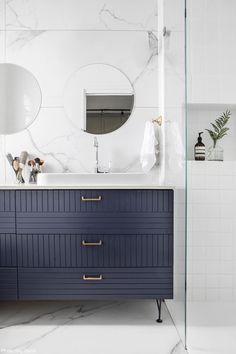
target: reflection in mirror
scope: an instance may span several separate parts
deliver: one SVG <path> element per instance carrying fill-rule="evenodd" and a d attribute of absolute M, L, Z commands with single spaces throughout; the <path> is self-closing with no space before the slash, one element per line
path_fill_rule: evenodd
<path fill-rule="evenodd" d="M 67 115 L 75 127 L 91 134 L 104 134 L 112 132 L 118 129 L 127 121 L 131 114 L 134 104 L 134 91 L 131 83 L 125 74 L 118 69 L 110 65 L 104 64 L 91 64 L 82 68 L 73 74 L 69 79 L 66 85 L 64 93 L 64 105 Z"/>
<path fill-rule="evenodd" d="M 1 63 L 0 68 L 0 134 L 12 134 L 23 130 L 29 126 L 35 119 L 39 111 L 41 104 L 41 91 L 38 83 L 34 76 L 27 70 L 15 64 Z"/>
<path fill-rule="evenodd" d="M 86 94 L 86 124 L 85 131 L 92 134 L 104 134 L 109 133 L 121 127 L 128 119 L 131 113 L 133 107 L 134 99 L 134 95 L 100 95 Z"/>

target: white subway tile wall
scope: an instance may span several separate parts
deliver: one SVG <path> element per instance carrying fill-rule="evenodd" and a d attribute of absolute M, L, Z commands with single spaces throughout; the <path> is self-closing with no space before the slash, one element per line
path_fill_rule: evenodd
<path fill-rule="evenodd" d="M 188 254 L 187 260 L 188 270 L 188 300 L 193 301 L 236 301 L 236 258 L 232 255 L 236 254 L 236 210 L 235 206 L 236 198 L 236 161 L 230 161 L 219 162 L 211 161 L 188 161 L 188 168 Z"/>

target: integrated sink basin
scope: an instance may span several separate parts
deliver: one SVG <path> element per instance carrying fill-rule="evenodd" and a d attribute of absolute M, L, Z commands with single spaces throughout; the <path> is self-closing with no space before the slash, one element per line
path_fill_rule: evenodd
<path fill-rule="evenodd" d="M 64 186 L 97 185 L 141 185 L 147 183 L 151 184 L 151 176 L 143 173 L 42 173 L 38 175 L 38 180 L 37 184 L 40 186 Z"/>

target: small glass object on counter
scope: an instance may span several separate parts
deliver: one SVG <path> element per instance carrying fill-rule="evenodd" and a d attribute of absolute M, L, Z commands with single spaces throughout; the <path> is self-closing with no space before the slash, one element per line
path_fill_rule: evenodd
<path fill-rule="evenodd" d="M 216 144 L 212 146 L 208 149 L 208 153 L 207 158 L 209 161 L 223 161 L 224 159 L 224 151 L 222 147 L 216 143 Z"/>

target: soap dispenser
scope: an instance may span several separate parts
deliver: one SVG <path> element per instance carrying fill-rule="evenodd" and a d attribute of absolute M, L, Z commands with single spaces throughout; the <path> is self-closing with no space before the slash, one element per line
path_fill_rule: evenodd
<path fill-rule="evenodd" d="M 194 150 L 194 154 L 195 160 L 201 161 L 205 160 L 205 145 L 203 144 L 201 134 L 203 134 L 203 132 L 199 132 L 198 141 L 195 146 Z"/>

